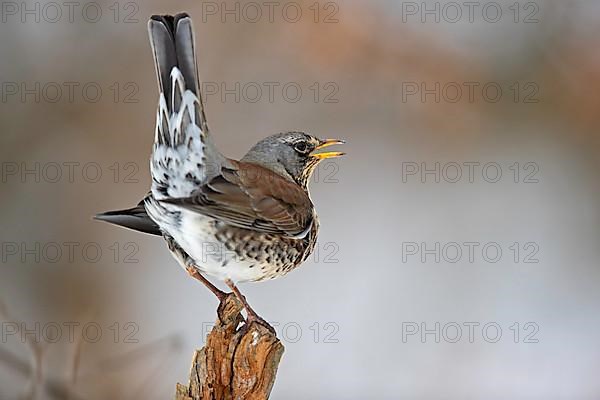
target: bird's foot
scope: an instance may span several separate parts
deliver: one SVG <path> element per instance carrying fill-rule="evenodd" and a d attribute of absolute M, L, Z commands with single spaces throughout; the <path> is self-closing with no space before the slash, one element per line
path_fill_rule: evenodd
<path fill-rule="evenodd" d="M 265 320 L 258 315 L 251 309 L 250 310 L 246 309 L 247 313 L 247 317 L 246 322 L 247 326 L 250 326 L 253 322 L 258 324 L 264 327 L 270 331 L 274 336 L 277 336 L 275 329 Z"/>
<path fill-rule="evenodd" d="M 239 290 L 235 284 L 230 279 L 226 279 L 225 282 L 243 305 L 246 310 L 247 314 L 246 325 L 249 327 L 252 322 L 255 322 L 262 326 L 266 328 L 276 337 L 275 329 L 265 320 L 258 315 L 252 308 L 247 301 L 245 297 Z"/>

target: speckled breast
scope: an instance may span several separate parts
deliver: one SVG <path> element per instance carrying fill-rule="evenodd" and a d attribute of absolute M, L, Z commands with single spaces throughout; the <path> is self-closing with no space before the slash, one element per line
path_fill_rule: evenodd
<path fill-rule="evenodd" d="M 297 267 L 311 255 L 316 244 L 319 227 L 318 219 L 316 215 L 310 232 L 302 239 L 295 239 L 278 235 L 262 233 L 234 227 L 217 222 L 215 226 L 215 238 L 225 246 L 229 251 L 234 252 L 241 261 L 252 262 L 247 268 L 256 269 L 253 281 L 260 281 L 277 278 L 286 274 Z"/>

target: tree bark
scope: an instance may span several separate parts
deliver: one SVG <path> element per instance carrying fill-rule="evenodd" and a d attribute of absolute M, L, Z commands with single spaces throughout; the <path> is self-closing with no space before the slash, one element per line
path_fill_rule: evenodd
<path fill-rule="evenodd" d="M 274 383 L 278 366 L 284 351 L 284 347 L 273 331 L 262 325 L 254 322 L 248 326 L 240 312 L 243 308 L 236 296 L 230 293 L 220 305 L 217 311 L 218 317 L 214 327 L 207 336 L 205 346 L 194 353 L 188 386 L 177 384 L 175 400 L 259 400 L 268 399 Z"/>

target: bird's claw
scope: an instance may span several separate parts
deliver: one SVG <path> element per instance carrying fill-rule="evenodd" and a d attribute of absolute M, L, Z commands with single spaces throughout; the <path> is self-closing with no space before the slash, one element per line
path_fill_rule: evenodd
<path fill-rule="evenodd" d="M 254 312 L 248 312 L 248 315 L 246 321 L 247 326 L 250 326 L 253 322 L 258 324 L 264 327 L 270 331 L 274 336 L 277 336 L 275 329 L 265 320 L 259 316 Z"/>

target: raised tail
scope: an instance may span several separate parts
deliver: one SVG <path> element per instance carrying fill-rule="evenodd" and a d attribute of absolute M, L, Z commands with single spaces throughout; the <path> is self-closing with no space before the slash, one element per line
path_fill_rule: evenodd
<path fill-rule="evenodd" d="M 149 35 L 154 57 L 160 93 L 165 97 L 168 115 L 172 115 L 178 111 L 185 91 L 189 90 L 197 97 L 198 105 L 195 110 L 200 115 L 196 115 L 196 123 L 202 132 L 206 133 L 208 131 L 200 89 L 200 83 L 197 68 L 194 35 L 191 18 L 185 13 L 181 13 L 174 16 L 170 15 L 153 15 L 148 23 Z"/>
<path fill-rule="evenodd" d="M 169 198 L 183 198 L 188 197 L 217 172 L 224 159 L 210 138 L 203 105 L 196 63 L 194 35 L 191 18 L 184 13 L 173 16 L 167 15 L 153 15 L 148 24 L 149 35 L 154 57 L 160 92 L 154 143 L 150 166 L 151 166 L 152 184 L 151 190 L 153 198 L 160 201 Z"/>
<path fill-rule="evenodd" d="M 148 215 L 144 206 L 144 202 L 142 201 L 135 207 L 129 209 L 105 212 L 94 216 L 94 219 L 125 227 L 133 230 L 155 235 L 162 235 L 159 227 Z"/>

